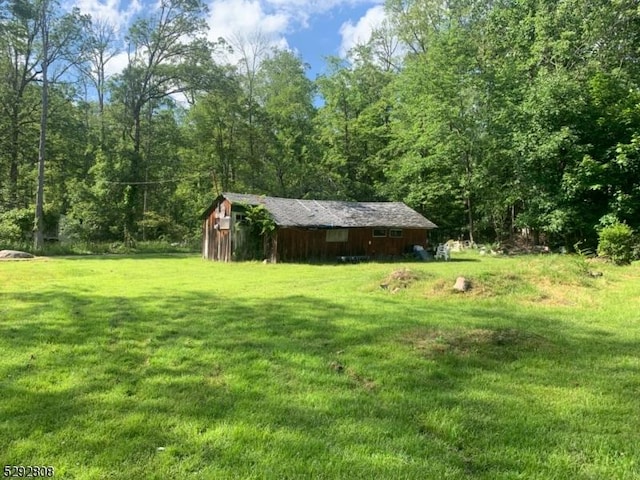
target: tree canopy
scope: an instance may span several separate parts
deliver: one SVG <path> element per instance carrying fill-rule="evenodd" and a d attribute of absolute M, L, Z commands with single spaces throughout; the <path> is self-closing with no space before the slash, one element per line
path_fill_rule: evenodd
<path fill-rule="evenodd" d="M 492 0 L 386 0 L 387 22 L 344 58 L 328 57 L 326 74 L 309 80 L 305 60 L 289 50 L 269 50 L 261 37 L 207 41 L 204 5 L 197 0 L 164 0 L 135 20 L 121 39 L 110 25 L 56 8 L 53 0 L 13 0 L 0 3 L 0 176 L 0 244 L 30 242 L 34 230 L 47 239 L 62 221 L 68 235 L 81 240 L 100 241 L 166 238 L 178 240 L 199 235 L 199 213 L 223 190 L 293 197 L 404 201 L 440 225 L 441 236 L 491 241 L 525 236 L 532 241 L 571 245 L 579 241 L 594 243 L 601 228 L 621 221 L 637 229 L 640 222 L 640 10 L 635 0 Z M 241 57 L 237 65 L 219 62 L 216 50 L 235 48 Z M 121 52 L 128 54 L 125 68 L 109 77 L 109 64 Z"/>

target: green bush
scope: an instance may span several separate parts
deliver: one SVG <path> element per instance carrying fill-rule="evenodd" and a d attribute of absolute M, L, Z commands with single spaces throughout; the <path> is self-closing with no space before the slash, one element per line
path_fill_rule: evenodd
<path fill-rule="evenodd" d="M 628 225 L 618 222 L 605 227 L 600 230 L 599 234 L 598 255 L 607 257 L 617 265 L 628 264 L 633 260 L 633 231 Z"/>
<path fill-rule="evenodd" d="M 0 245 L 9 245 L 14 244 L 22 240 L 22 233 L 20 228 L 14 223 L 10 221 L 0 218 Z"/>
<path fill-rule="evenodd" d="M 180 238 L 185 232 L 181 231 L 170 217 L 153 211 L 148 211 L 144 213 L 144 218 L 138 222 L 138 227 L 141 231 L 145 231 L 145 239 L 162 240 L 168 241 L 172 239 Z"/>
<path fill-rule="evenodd" d="M 33 211 L 29 209 L 14 209 L 0 214 L 0 244 L 4 247 L 18 248 L 28 241 L 30 238 L 33 227 Z"/>

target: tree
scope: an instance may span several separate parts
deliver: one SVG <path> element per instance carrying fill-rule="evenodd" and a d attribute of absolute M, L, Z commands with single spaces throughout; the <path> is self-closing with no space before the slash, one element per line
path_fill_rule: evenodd
<path fill-rule="evenodd" d="M 248 146 L 247 158 L 245 160 L 249 163 L 254 163 L 258 152 L 257 145 L 256 118 L 259 107 L 255 99 L 256 79 L 261 63 L 269 55 L 269 41 L 262 32 L 258 31 L 248 36 L 235 35 L 231 41 L 231 48 L 240 55 L 237 66 L 240 74 L 239 78 L 245 94 L 245 104 L 244 106 L 247 118 L 248 126 L 247 138 Z"/>
<path fill-rule="evenodd" d="M 47 139 L 47 120 L 49 112 L 49 82 L 54 81 L 66 73 L 72 65 L 82 60 L 83 27 L 88 23 L 88 17 L 80 15 L 79 10 L 75 9 L 70 13 L 56 16 L 59 7 L 53 0 L 41 0 L 38 5 L 40 18 L 40 28 L 39 37 L 41 50 L 40 63 L 40 73 L 42 81 L 41 94 L 41 108 L 38 165 L 38 172 L 34 232 L 34 248 L 37 252 L 44 247 L 44 198 L 45 170 Z M 60 65 L 54 72 L 50 70 Z"/>
<path fill-rule="evenodd" d="M 313 103 L 314 85 L 305 75 L 306 66 L 298 56 L 287 50 L 275 50 L 271 56 L 263 60 L 257 77 L 256 94 L 257 100 L 263 112 L 261 125 L 265 142 L 265 152 L 261 174 L 266 181 L 263 187 L 266 191 L 285 196 L 301 196 L 311 190 L 318 178 L 311 178 L 309 174 L 313 165 L 311 140 L 315 110 Z"/>
<path fill-rule="evenodd" d="M 103 20 L 96 20 L 90 24 L 88 35 L 89 35 L 86 47 L 87 62 L 82 67 L 82 72 L 89 81 L 97 96 L 98 103 L 99 129 L 99 144 L 100 148 L 104 147 L 106 134 L 105 129 L 105 97 L 107 93 L 107 64 L 115 57 L 118 52 L 116 45 L 116 38 L 114 26 Z"/>
<path fill-rule="evenodd" d="M 121 151 L 122 160 L 128 164 L 128 171 L 123 181 L 128 184 L 125 194 L 125 217 L 124 234 L 127 239 L 135 235 L 137 222 L 142 219 L 146 210 L 144 203 L 148 187 L 148 176 L 151 166 L 142 149 L 143 123 L 146 117 L 152 117 L 155 110 L 171 101 L 172 96 L 178 95 L 193 86 L 190 80 L 201 78 L 203 69 L 210 64 L 210 46 L 203 36 L 206 26 L 203 16 L 206 7 L 198 0 L 161 0 L 157 11 L 150 16 L 139 20 L 131 26 L 127 39 L 129 46 L 129 63 L 125 71 L 114 79 L 112 98 L 122 105 L 121 118 L 124 134 L 130 142 L 130 148 Z"/>
<path fill-rule="evenodd" d="M 386 62 L 379 64 L 379 57 L 371 44 L 357 47 L 352 53 L 351 61 L 329 58 L 330 73 L 320 77 L 317 81 L 319 91 L 323 98 L 325 104 L 320 108 L 317 121 L 317 132 L 323 152 L 323 165 L 334 183 L 333 191 L 342 197 L 358 200 L 377 200 L 383 196 L 381 185 L 384 181 L 382 151 L 387 147 L 390 131 L 390 114 L 393 107 L 387 88 L 393 78 Z"/>
<path fill-rule="evenodd" d="M 453 233 L 466 216 L 466 232 L 472 242 L 475 234 L 476 200 L 481 196 L 482 180 L 478 173 L 486 153 L 486 140 L 487 136 L 485 74 L 477 28 L 482 23 L 484 12 L 472 12 L 471 5 L 463 1 L 446 3 L 423 1 L 407 3 L 396 21 L 401 32 L 409 32 L 416 43 L 394 85 L 395 97 L 400 100 L 393 112 L 392 123 L 394 131 L 389 151 L 397 161 L 389 164 L 388 172 L 396 196 L 400 193 L 415 207 L 435 217 L 441 226 Z M 425 23 L 416 22 L 421 17 L 429 20 Z M 397 2 L 391 6 L 398 8 Z"/>
<path fill-rule="evenodd" d="M 219 70 L 219 74 L 207 92 L 199 96 L 195 104 L 189 111 L 187 129 L 192 147 L 187 159 L 189 170 L 199 172 L 211 179 L 205 188 L 204 195 L 218 195 L 224 191 L 243 190 L 248 187 L 247 181 L 252 175 L 247 170 L 248 163 L 244 161 L 246 147 L 243 138 L 249 135 L 251 128 L 247 123 L 243 103 L 245 98 L 239 77 L 231 67 L 224 70 Z M 196 191 L 200 192 L 202 187 L 199 181 L 189 182 L 189 185 L 196 185 Z"/>
<path fill-rule="evenodd" d="M 9 208 L 15 208 L 20 205 L 27 206 L 19 194 L 20 169 L 22 165 L 31 163 L 28 159 L 30 153 L 22 139 L 31 135 L 30 127 L 37 122 L 35 116 L 39 101 L 37 94 L 34 88 L 39 73 L 38 66 L 41 53 L 38 46 L 38 36 L 40 32 L 40 13 L 36 4 L 25 1 L 13 1 L 2 5 L 2 34 L 0 42 L 2 58 L 0 66 L 2 76 L 1 89 L 0 117 L 5 124 L 4 131 L 9 133 L 1 138 L 3 144 L 2 153 L 7 152 L 5 175 L 0 175 L 0 200 Z M 6 187 L 1 184 L 6 177 L 8 181 Z"/>

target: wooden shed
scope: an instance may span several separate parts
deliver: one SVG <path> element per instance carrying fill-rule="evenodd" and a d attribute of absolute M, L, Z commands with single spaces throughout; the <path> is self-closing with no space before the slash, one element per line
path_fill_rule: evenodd
<path fill-rule="evenodd" d="M 429 230 L 437 228 L 435 224 L 401 202 L 359 202 L 304 200 L 232 193 L 224 193 L 215 199 L 203 215 L 203 257 L 210 260 L 225 261 L 256 259 L 267 259 L 272 262 L 303 261 L 326 261 L 386 258 L 399 256 L 412 251 L 415 245 L 426 247 Z M 274 230 L 260 236 L 252 229 L 247 217 L 259 204 L 263 206 L 273 222 Z"/>

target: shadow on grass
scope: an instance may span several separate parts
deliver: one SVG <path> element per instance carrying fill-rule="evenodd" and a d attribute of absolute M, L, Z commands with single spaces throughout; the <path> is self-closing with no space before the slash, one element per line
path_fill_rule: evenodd
<path fill-rule="evenodd" d="M 553 315 L 512 310 L 497 306 L 444 303 L 417 304 L 371 294 L 366 309 L 297 294 L 275 299 L 227 298 L 222 293 L 186 292 L 138 298 L 94 296 L 91 291 L 59 291 L 7 295 L 21 305 L 0 321 L 0 337 L 13 351 L 0 365 L 1 447 L 15 463 L 21 455 L 38 458 L 38 441 L 52 436 L 58 443 L 53 454 L 72 456 L 73 449 L 83 445 L 86 464 L 100 464 L 105 471 L 128 463 L 155 468 L 151 458 L 165 446 L 175 461 L 203 464 L 215 457 L 218 469 L 248 474 L 250 466 L 275 469 L 281 476 L 345 471 L 366 478 L 373 473 L 391 478 L 399 473 L 408 477 L 449 472 L 479 478 L 539 471 L 555 472 L 560 478 L 575 476 L 577 465 L 604 465 L 618 451 L 633 459 L 635 444 L 608 436 L 606 446 L 580 434 L 614 415 L 638 418 L 638 408 L 630 409 L 638 392 L 638 367 L 610 365 L 612 354 L 638 360 L 638 344 L 586 327 L 579 330 Z M 585 399 L 577 405 L 561 403 L 558 397 Z M 555 464 L 547 458 L 556 451 L 567 457 Z M 623 418 L 615 418 L 618 431 L 626 432 Z M 600 416 L 594 425 L 584 419 L 591 414 Z M 315 458 L 326 462 L 313 467 L 308 461 Z M 591 411 L 588 401 L 603 399 Z M 388 458 L 378 466 L 376 455 Z M 336 458 L 336 451 L 351 452 Z"/>
<path fill-rule="evenodd" d="M 197 252 L 186 252 L 148 253 L 141 252 L 139 253 L 116 253 L 94 254 L 76 254 L 54 255 L 49 255 L 50 258 L 58 258 L 71 261 L 76 260 L 137 260 L 166 259 L 194 258 L 202 256 Z"/>
<path fill-rule="evenodd" d="M 403 264 L 428 265 L 441 263 L 446 261 L 434 260 L 423 260 L 413 257 L 395 257 L 391 258 L 375 257 L 369 259 L 359 260 L 357 258 L 352 261 L 349 260 L 350 257 L 345 257 L 346 261 L 326 260 L 310 261 L 306 262 L 300 261 L 292 261 L 282 262 L 283 264 L 316 265 L 322 266 L 331 265 L 352 265 L 365 264 L 369 263 L 386 265 Z M 481 260 L 474 258 L 457 258 L 451 257 L 447 262 L 459 263 L 472 262 L 478 262 Z"/>

